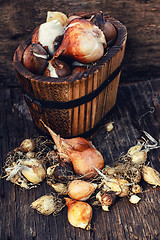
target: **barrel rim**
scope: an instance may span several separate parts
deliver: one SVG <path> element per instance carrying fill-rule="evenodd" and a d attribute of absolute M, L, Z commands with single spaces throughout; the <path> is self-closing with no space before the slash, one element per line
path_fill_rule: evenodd
<path fill-rule="evenodd" d="M 97 61 L 87 70 L 85 72 L 75 76 L 71 75 L 66 77 L 62 77 L 56 78 L 37 75 L 31 72 L 23 65 L 22 61 L 22 57 L 24 52 L 26 48 L 31 42 L 31 36 L 25 41 L 20 44 L 16 50 L 14 54 L 13 60 L 13 64 L 15 71 L 27 79 L 31 81 L 36 81 L 48 84 L 63 84 L 65 85 L 72 82 L 78 81 L 84 78 L 86 78 L 93 74 L 100 69 L 108 62 L 112 59 L 113 56 L 117 54 L 121 50 L 127 39 L 127 30 L 126 28 L 121 22 L 114 18 L 108 15 L 104 14 L 105 19 L 109 21 L 116 27 L 117 31 L 117 38 L 115 44 Z M 89 13 L 92 14 L 94 13 Z"/>

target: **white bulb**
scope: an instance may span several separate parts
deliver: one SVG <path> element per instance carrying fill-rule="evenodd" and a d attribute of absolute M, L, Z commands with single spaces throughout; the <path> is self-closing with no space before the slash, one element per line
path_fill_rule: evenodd
<path fill-rule="evenodd" d="M 60 36 L 64 34 L 64 28 L 60 22 L 56 20 L 52 20 L 52 21 L 41 24 L 39 30 L 39 41 L 42 45 L 44 47 L 48 47 L 49 54 L 53 56 L 54 52 L 54 46 L 53 44 L 56 38 L 56 37 Z"/>

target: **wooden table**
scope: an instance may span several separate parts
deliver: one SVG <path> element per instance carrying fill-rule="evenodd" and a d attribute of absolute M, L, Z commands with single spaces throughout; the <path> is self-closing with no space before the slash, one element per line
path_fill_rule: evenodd
<path fill-rule="evenodd" d="M 0 165 L 4 166 L 7 153 L 17 147 L 26 138 L 37 136 L 39 134 L 32 121 L 21 90 L 17 81 L 12 64 L 12 58 L 15 50 L 21 41 L 27 38 L 35 27 L 39 24 L 45 21 L 46 13 L 49 10 L 58 10 L 66 13 L 70 12 L 92 10 L 102 10 L 106 12 L 124 23 L 128 30 L 128 38 L 125 58 L 118 93 L 116 106 L 97 131 L 91 137 L 94 144 L 102 154 L 106 164 L 113 164 L 116 159 L 130 147 L 136 144 L 141 135 L 141 133 L 132 122 L 138 121 L 140 130 L 144 130 L 151 134 L 159 143 L 160 137 L 160 54 L 159 37 L 160 29 L 158 24 L 160 15 L 159 11 L 160 5 L 159 1 L 102 1 L 81 1 L 81 4 L 76 1 L 59 1 L 55 3 L 46 0 L 44 4 L 42 1 L 10 1 L 1 3 L 2 11 L 0 29 L 1 36 L 0 55 L 0 144 L 0 154 L 1 158 Z M 160 187 L 154 188 L 149 184 L 142 182 L 143 192 L 140 194 L 141 200 L 136 206 L 130 203 L 127 197 L 118 199 L 115 204 L 111 207 L 109 212 L 102 211 L 101 208 L 95 208 L 93 212 L 92 225 L 92 230 L 88 231 L 73 227 L 68 223 L 67 216 L 67 208 L 64 208 L 58 216 L 47 216 L 40 215 L 30 208 L 30 204 L 36 199 L 41 196 L 52 191 L 51 187 L 44 182 L 41 185 L 34 189 L 22 191 L 19 187 L 12 184 L 4 179 L 0 179 L 0 239 L 5 240 L 19 240 L 23 239 L 28 240 L 32 239 L 41 240 L 80 240 L 84 239 L 101 240 L 117 240 L 128 239 L 133 240 L 138 239 L 153 240 L 160 239 Z M 158 171 L 160 171 L 160 149 L 149 151 L 147 162 Z M 105 123 L 114 121 L 114 130 L 108 134 L 105 129 Z"/>

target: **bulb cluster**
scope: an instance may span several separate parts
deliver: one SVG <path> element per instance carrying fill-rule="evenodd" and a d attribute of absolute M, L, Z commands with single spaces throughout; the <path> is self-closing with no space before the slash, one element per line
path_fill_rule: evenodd
<path fill-rule="evenodd" d="M 41 24 L 33 31 L 32 35 L 31 44 L 25 49 L 22 60 L 23 64 L 27 69 L 33 73 L 38 75 L 42 75 L 55 78 L 64 77 L 86 71 L 90 64 L 94 63 L 102 57 L 106 51 L 106 47 L 112 47 L 116 40 L 117 34 L 116 28 L 108 21 L 106 21 L 104 17 L 102 12 L 98 13 L 94 15 L 90 18 L 86 18 L 79 16 L 73 15 L 68 17 L 68 16 L 61 12 L 54 12 L 48 11 L 47 14 L 46 22 Z"/>

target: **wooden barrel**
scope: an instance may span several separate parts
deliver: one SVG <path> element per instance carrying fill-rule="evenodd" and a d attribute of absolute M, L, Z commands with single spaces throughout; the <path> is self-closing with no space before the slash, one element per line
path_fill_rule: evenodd
<path fill-rule="evenodd" d="M 117 38 L 115 44 L 106 52 L 102 58 L 92 65 L 89 69 L 82 73 L 75 75 L 71 75 L 67 77 L 54 78 L 36 75 L 32 73 L 27 69 L 26 69 L 22 63 L 22 57 L 25 50 L 31 42 L 31 38 L 20 45 L 15 52 L 13 60 L 13 63 L 16 74 L 24 92 L 24 96 L 32 118 L 36 126 L 46 134 L 46 130 L 39 119 L 43 120 L 47 126 L 63 137 L 72 137 L 91 132 L 114 106 L 116 102 L 118 88 L 121 71 L 121 66 L 124 55 L 127 37 L 127 31 L 125 26 L 117 20 L 109 16 L 104 15 L 106 19 L 110 21 L 117 29 Z"/>

